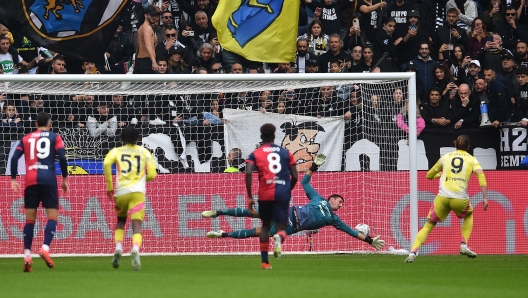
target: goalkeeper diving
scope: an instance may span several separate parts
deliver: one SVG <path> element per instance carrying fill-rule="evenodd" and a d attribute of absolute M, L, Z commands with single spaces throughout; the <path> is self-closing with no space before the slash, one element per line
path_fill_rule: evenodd
<path fill-rule="evenodd" d="M 321 196 L 313 187 L 310 183 L 311 178 L 313 174 L 326 161 L 326 156 L 322 154 L 318 154 L 311 167 L 306 172 L 302 180 L 302 186 L 311 202 L 303 206 L 293 206 L 290 211 L 289 220 L 286 232 L 289 235 L 302 231 L 316 230 L 330 225 L 346 233 L 351 236 L 368 243 L 379 251 L 384 245 L 384 240 L 379 239 L 380 235 L 372 239 L 369 235 L 364 235 L 346 224 L 334 213 L 342 207 L 344 200 L 342 196 L 338 194 L 332 194 L 326 199 Z M 227 233 L 221 230 L 208 232 L 206 237 L 213 238 L 235 238 L 240 239 L 260 236 L 260 227 L 247 230 L 240 230 Z M 202 216 L 208 218 L 213 218 L 223 215 L 239 217 L 258 217 L 258 215 L 251 214 L 247 209 L 239 208 L 234 209 L 206 211 L 202 212 Z M 269 235 L 274 235 L 276 231 L 273 223 Z"/>

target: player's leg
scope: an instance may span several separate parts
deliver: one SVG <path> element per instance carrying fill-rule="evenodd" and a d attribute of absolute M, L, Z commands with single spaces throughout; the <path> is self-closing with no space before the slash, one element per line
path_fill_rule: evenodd
<path fill-rule="evenodd" d="M 287 228 L 290 213 L 289 210 L 289 198 L 286 200 L 277 200 L 273 206 L 273 219 L 276 231 L 275 235 L 273 236 L 274 244 L 274 257 L 279 258 L 282 254 L 282 244 L 285 240 L 287 235 L 286 232 L 286 226 Z"/>
<path fill-rule="evenodd" d="M 417 252 L 419 248 L 426 240 L 429 234 L 433 229 L 437 222 L 443 222 L 451 210 L 449 206 L 449 199 L 441 196 L 437 196 L 434 201 L 433 205 L 430 210 L 427 219 L 427 221 L 417 235 L 414 243 L 412 247 L 411 252 L 405 261 L 406 262 L 411 263 L 415 260 Z"/>
<path fill-rule="evenodd" d="M 228 233 L 221 230 L 217 231 L 211 231 L 207 233 L 207 237 L 210 238 L 230 238 L 243 239 L 253 237 L 260 237 L 261 227 L 245 230 L 239 230 L 231 232 Z"/>
<path fill-rule="evenodd" d="M 144 219 L 145 212 L 144 208 L 145 204 L 145 198 L 144 194 L 140 193 L 132 193 L 128 195 L 132 196 L 131 197 L 128 210 L 128 214 L 131 220 L 133 233 L 132 241 L 133 247 L 131 253 L 132 264 L 132 268 L 136 271 L 140 270 L 141 266 L 139 254 L 142 243 L 142 235 L 141 226 Z"/>
<path fill-rule="evenodd" d="M 26 223 L 23 230 L 24 252 L 24 261 L 23 272 L 32 272 L 31 248 L 34 235 L 34 229 L 36 218 L 37 213 L 37 209 L 40 203 L 40 200 L 38 195 L 39 191 L 36 186 L 27 186 L 24 191 L 24 202 L 26 218 Z"/>
<path fill-rule="evenodd" d="M 115 230 L 114 234 L 114 238 L 116 247 L 112 260 L 112 266 L 117 269 L 120 265 L 120 263 L 123 251 L 122 249 L 122 245 L 124 238 L 125 229 L 126 221 L 128 213 L 129 202 L 131 197 L 127 194 L 128 195 L 116 196 L 114 198 L 115 205 L 114 209 L 116 213 L 117 221 Z"/>
<path fill-rule="evenodd" d="M 263 269 L 271 269 L 269 262 L 268 256 L 269 246 L 269 235 L 271 227 L 272 217 L 272 213 L 273 201 L 259 201 L 259 209 L 260 217 L 262 221 L 262 225 L 260 233 L 260 242 L 259 240 L 260 245 L 261 257 L 262 262 L 261 267 Z"/>
<path fill-rule="evenodd" d="M 49 268 L 54 268 L 54 263 L 51 258 L 49 254 L 50 248 L 51 243 L 55 234 L 58 221 L 58 195 L 56 186 L 40 186 L 42 193 L 41 192 L 42 200 L 42 206 L 46 209 L 47 217 L 47 221 L 44 233 L 44 241 L 42 247 L 39 251 L 39 254 Z"/>
<path fill-rule="evenodd" d="M 202 212 L 202 216 L 205 218 L 215 218 L 219 216 L 224 216 L 243 217 L 247 217 L 258 218 L 258 214 L 256 215 L 249 213 L 248 209 L 240 208 L 235 208 L 231 209 L 219 210 L 214 210 L 206 211 Z"/>
<path fill-rule="evenodd" d="M 122 248 L 122 243 L 124 239 L 124 230 L 126 222 L 127 216 L 126 218 L 126 214 L 127 213 L 123 214 L 121 212 L 117 212 L 117 220 L 114 238 L 116 247 L 115 250 L 112 260 L 112 266 L 117 269 L 120 265 L 122 254 L 123 249 Z M 116 211 L 118 211 L 117 208 L 116 206 Z"/>
<path fill-rule="evenodd" d="M 463 219 L 461 230 L 462 237 L 460 249 L 460 254 L 468 256 L 470 258 L 474 258 L 478 255 L 470 250 L 467 244 L 471 234 L 473 225 L 473 209 L 468 199 L 464 200 L 456 199 L 452 199 L 450 203 L 451 208 L 458 218 Z"/>

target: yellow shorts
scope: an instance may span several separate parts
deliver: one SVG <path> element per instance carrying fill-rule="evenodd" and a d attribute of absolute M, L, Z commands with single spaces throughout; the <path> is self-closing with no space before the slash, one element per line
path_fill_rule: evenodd
<path fill-rule="evenodd" d="M 453 199 L 441 196 L 436 196 L 434 203 L 430 210 L 427 218 L 435 222 L 443 222 L 447 217 L 450 211 L 453 211 L 457 217 L 461 219 L 472 214 L 473 209 L 470 203 L 469 199 Z"/>
<path fill-rule="evenodd" d="M 134 220 L 139 220 L 143 221 L 144 219 L 145 212 L 144 208 L 145 204 L 145 195 L 139 192 L 131 193 L 119 196 L 114 196 L 115 204 L 115 210 L 118 217 L 125 217 L 130 216 L 130 219 Z"/>

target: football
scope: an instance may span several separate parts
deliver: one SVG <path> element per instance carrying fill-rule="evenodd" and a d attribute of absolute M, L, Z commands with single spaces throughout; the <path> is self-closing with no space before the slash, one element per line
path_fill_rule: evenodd
<path fill-rule="evenodd" d="M 370 228 L 367 224 L 359 223 L 355 228 L 358 232 L 364 234 L 362 235 L 369 236 L 370 234 Z"/>

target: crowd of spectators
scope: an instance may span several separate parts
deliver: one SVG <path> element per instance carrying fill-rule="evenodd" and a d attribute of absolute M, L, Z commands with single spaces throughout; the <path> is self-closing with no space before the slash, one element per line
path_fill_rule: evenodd
<path fill-rule="evenodd" d="M 528 126 L 528 0 L 390 0 L 301 0 L 295 61 L 277 61 L 273 63 L 250 61 L 223 48 L 210 20 L 218 4 L 216 0 L 179 0 L 161 1 L 133 0 L 127 7 L 120 24 L 100 61 L 75 61 L 43 48 L 35 47 L 31 41 L 11 28 L 0 25 L 0 72 L 5 75 L 82 73 L 87 74 L 122 74 L 134 72 L 135 56 L 142 47 L 138 31 L 145 22 L 151 27 L 155 35 L 153 48 L 156 60 L 152 68 L 156 73 L 173 74 L 285 73 L 385 72 L 404 71 L 416 72 L 419 112 L 418 133 L 426 126 L 453 126 L 456 130 L 466 126 L 478 126 L 481 122 L 480 104 L 487 104 L 490 123 L 495 127 L 512 122 L 524 127 Z M 60 127 L 86 128 L 91 136 L 107 135 L 114 136 L 119 128 L 129 125 L 154 126 L 177 136 L 173 123 L 182 124 L 186 138 L 201 142 L 200 148 L 210 148 L 211 139 L 202 137 L 213 135 L 223 123 L 222 109 L 227 108 L 326 117 L 341 116 L 352 126 L 386 117 L 392 125 L 406 131 L 408 90 L 401 87 L 393 87 L 378 94 L 364 91 L 364 86 L 356 84 L 352 86 L 328 86 L 312 89 L 168 96 L 125 96 L 118 94 L 108 97 L 79 94 L 70 96 L 20 95 L 1 94 L 2 129 L 19 132 L 29 129 L 36 113 L 42 110 L 49 111 Z M 360 111 L 366 111 L 373 119 L 359 119 Z M 210 149 L 203 149 L 202 154 L 205 161 L 210 154 Z"/>

